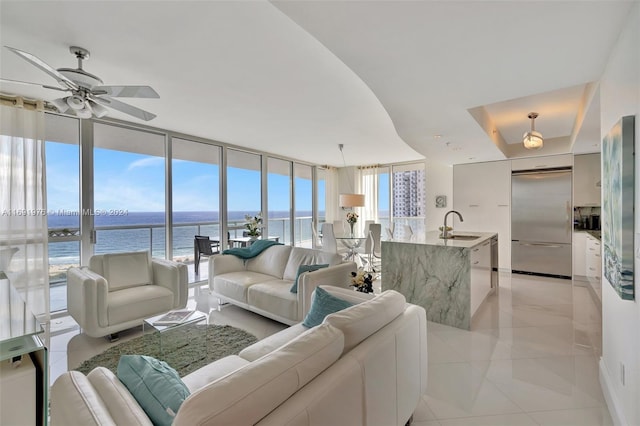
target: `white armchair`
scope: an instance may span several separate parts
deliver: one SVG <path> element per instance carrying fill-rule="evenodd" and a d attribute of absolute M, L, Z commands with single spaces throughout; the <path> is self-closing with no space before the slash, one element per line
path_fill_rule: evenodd
<path fill-rule="evenodd" d="M 69 268 L 67 275 L 67 297 L 68 311 L 88 336 L 99 337 L 115 334 L 120 331 L 140 325 L 144 319 L 171 310 L 185 307 L 188 295 L 188 276 L 186 265 L 168 260 L 151 258 L 148 251 L 105 254 L 91 257 L 89 267 Z"/>

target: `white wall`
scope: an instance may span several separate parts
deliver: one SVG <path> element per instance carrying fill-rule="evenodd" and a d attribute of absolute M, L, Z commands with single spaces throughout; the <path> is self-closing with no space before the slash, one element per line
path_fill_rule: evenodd
<path fill-rule="evenodd" d="M 426 186 L 427 190 L 426 199 L 426 213 L 425 222 L 427 231 L 433 231 L 438 229 L 443 223 L 444 214 L 453 208 L 453 166 L 433 161 L 426 160 L 425 164 L 426 170 Z M 447 198 L 447 204 L 445 208 L 435 208 L 435 199 L 436 195 L 445 195 Z"/>
<path fill-rule="evenodd" d="M 640 262 L 636 256 L 634 264 L 636 301 L 624 301 L 614 291 L 604 276 L 602 285 L 603 307 L 603 353 L 600 365 L 601 383 L 611 413 L 615 423 L 623 425 L 640 425 L 640 278 Z M 607 64 L 600 86 L 601 106 L 601 132 L 603 137 L 622 116 L 635 115 L 635 201 L 635 222 L 636 242 L 640 227 L 640 213 L 637 205 L 640 198 L 640 24 L 640 4 L 636 4 L 633 9 Z M 621 363 L 625 366 L 626 385 L 621 384 Z"/>

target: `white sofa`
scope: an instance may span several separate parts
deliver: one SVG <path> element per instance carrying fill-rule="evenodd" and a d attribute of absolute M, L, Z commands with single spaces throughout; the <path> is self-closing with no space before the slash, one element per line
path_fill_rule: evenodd
<path fill-rule="evenodd" d="M 349 290 L 322 286 L 330 293 L 358 304 L 326 317 L 321 325 L 308 329 L 299 324 L 275 334 L 241 351 L 239 355 L 227 356 L 182 378 L 191 392 L 179 409 L 173 422 L 174 426 L 219 425 L 295 425 L 304 426 L 353 425 L 404 425 L 411 417 L 422 395 L 426 392 L 427 374 L 427 345 L 426 314 L 422 307 L 406 303 L 402 295 L 394 291 L 387 291 L 371 300 L 368 295 Z M 56 380 L 51 389 L 51 426 L 71 425 L 151 425 L 150 421 L 123 384 L 108 370 L 98 367 L 86 376 L 76 371 L 65 373 Z"/>
<path fill-rule="evenodd" d="M 95 255 L 90 258 L 89 267 L 70 268 L 67 273 L 67 294 L 68 312 L 80 326 L 83 332 L 92 337 L 100 337 L 114 334 L 120 331 L 140 325 L 144 319 L 171 310 L 185 307 L 188 296 L 188 274 L 186 265 L 168 260 L 151 258 L 148 251 Z"/>
<path fill-rule="evenodd" d="M 343 262 L 340 255 L 323 251 L 284 245 L 274 245 L 266 249 L 254 258 L 244 260 L 234 255 L 217 255 L 209 258 L 209 286 L 212 293 L 224 302 L 228 302 L 289 325 L 301 322 L 308 309 L 313 290 L 319 285 L 329 285 L 348 288 L 351 282 L 351 272 L 357 269 L 355 262 Z M 314 264 L 330 264 L 328 268 L 301 274 L 298 280 L 298 292 L 293 294 L 290 290 L 297 276 L 300 265 L 311 265 Z"/>

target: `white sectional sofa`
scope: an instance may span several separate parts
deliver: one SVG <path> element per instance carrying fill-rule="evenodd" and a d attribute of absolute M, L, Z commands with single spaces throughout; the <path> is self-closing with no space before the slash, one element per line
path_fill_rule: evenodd
<path fill-rule="evenodd" d="M 244 260 L 234 255 L 217 255 L 209 257 L 209 286 L 212 293 L 223 301 L 228 302 L 289 325 L 301 322 L 308 310 L 312 292 L 319 285 L 329 285 L 348 288 L 351 281 L 351 272 L 357 270 L 355 262 L 343 262 L 340 255 L 323 251 L 283 245 L 275 245 L 266 249 L 256 257 Z M 300 265 L 311 265 L 314 264 L 330 264 L 328 268 L 301 274 L 298 281 L 298 292 L 293 294 L 290 290 L 297 276 Z"/>
<path fill-rule="evenodd" d="M 321 325 L 308 329 L 299 324 L 275 334 L 246 348 L 237 356 L 229 356 L 214 362 L 184 377 L 183 381 L 191 393 L 181 405 L 173 422 L 174 426 L 221 425 L 297 425 L 304 426 L 351 425 L 404 425 L 411 417 L 422 395 L 426 392 L 427 374 L 427 326 L 425 310 L 421 307 L 406 303 L 402 295 L 392 290 L 374 297 L 351 290 L 322 286 L 332 294 L 356 304 L 326 317 Z M 56 380 L 51 390 L 51 424 L 55 426 L 70 425 L 151 425 L 149 419 L 123 384 L 110 371 L 99 367 L 87 375 L 74 371 L 65 373 Z"/>

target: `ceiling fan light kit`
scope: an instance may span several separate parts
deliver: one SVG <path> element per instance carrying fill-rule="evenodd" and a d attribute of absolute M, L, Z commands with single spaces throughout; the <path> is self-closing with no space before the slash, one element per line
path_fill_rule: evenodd
<path fill-rule="evenodd" d="M 529 119 L 531 119 L 531 130 L 525 133 L 523 139 L 523 144 L 526 149 L 539 149 L 543 147 L 543 138 L 541 133 L 535 131 L 535 125 L 534 120 L 538 117 L 538 113 L 534 112 L 530 112 L 528 116 Z"/>
<path fill-rule="evenodd" d="M 9 50 L 46 73 L 52 77 L 60 84 L 61 88 L 51 86 L 5 79 L 0 80 L 10 83 L 32 85 L 54 90 L 71 93 L 71 95 L 49 101 L 53 105 L 62 113 L 73 113 L 80 118 L 86 119 L 94 116 L 100 118 L 108 114 L 108 107 L 145 121 L 153 119 L 156 115 L 126 103 L 111 98 L 118 97 L 141 98 L 160 98 L 154 89 L 148 86 L 105 86 L 100 78 L 85 71 L 82 66 L 82 61 L 90 57 L 90 52 L 82 47 L 70 46 L 70 52 L 75 55 L 78 61 L 78 68 L 63 68 L 55 69 L 34 55 L 5 45 Z"/>

